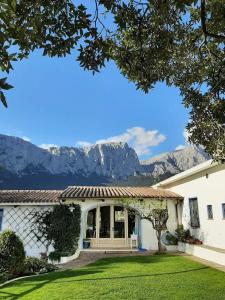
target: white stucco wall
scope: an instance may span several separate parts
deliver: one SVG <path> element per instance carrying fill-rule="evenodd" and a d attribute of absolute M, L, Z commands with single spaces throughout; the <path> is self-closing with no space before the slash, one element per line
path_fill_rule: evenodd
<path fill-rule="evenodd" d="M 148 221 L 143 219 L 144 220 L 141 220 L 141 247 L 150 250 L 157 250 L 158 248 L 156 234 L 155 230 L 152 228 L 152 224 Z M 176 229 L 178 225 L 178 221 L 176 215 L 176 211 L 175 207 L 176 201 L 174 200 L 168 200 L 167 203 L 169 218 L 167 222 L 167 230 L 174 234 Z"/>
<path fill-rule="evenodd" d="M 31 219 L 32 211 L 37 210 L 52 209 L 53 205 L 39 205 L 36 204 L 32 205 L 0 205 L 4 210 L 2 228 L 2 230 L 10 229 L 16 232 L 23 241 L 25 247 L 26 255 L 39 257 L 41 252 L 45 252 L 46 251 L 45 247 L 42 243 L 38 243 L 34 237 L 30 232 Z M 98 206 L 101 206 L 113 204 L 120 205 L 117 200 L 106 199 L 104 203 L 100 200 L 86 199 L 84 203 L 79 200 L 73 199 L 69 202 L 77 203 L 80 204 L 82 213 L 81 216 L 81 233 L 79 243 L 79 249 L 82 249 L 83 245 L 83 237 L 85 239 L 87 214 L 89 210 Z M 152 227 L 151 223 L 146 220 L 141 220 L 139 223 L 139 239 L 140 243 L 138 246 L 149 250 L 157 250 L 157 243 L 156 234 Z M 167 224 L 168 229 L 172 234 L 177 227 L 176 209 L 175 208 L 176 200 L 168 200 L 167 202 L 169 217 Z M 150 200 L 146 200 L 148 203 L 153 202 L 155 203 L 156 200 Z M 136 208 L 135 206 L 130 205 L 131 207 Z M 50 251 L 54 250 L 51 247 Z"/>
<path fill-rule="evenodd" d="M 184 198 L 182 217 L 182 221 L 185 228 L 190 228 L 192 234 L 201 239 L 205 245 L 225 249 L 225 220 L 222 214 L 222 203 L 225 203 L 225 165 L 218 165 L 196 174 L 176 182 L 162 186 L 164 188 L 169 189 L 185 197 Z M 198 204 L 200 223 L 200 229 L 192 229 L 190 225 L 189 198 L 196 198 L 198 199 Z M 207 210 L 207 205 L 212 205 L 213 211 L 213 219 L 208 219 Z M 208 179 L 206 176 L 208 173 Z"/>

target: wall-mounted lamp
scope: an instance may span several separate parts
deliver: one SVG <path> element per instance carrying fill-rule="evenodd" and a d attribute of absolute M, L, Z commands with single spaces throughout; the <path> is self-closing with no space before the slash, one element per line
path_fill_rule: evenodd
<path fill-rule="evenodd" d="M 102 202 L 105 202 L 105 199 L 101 199 Z"/>
<path fill-rule="evenodd" d="M 207 172 L 205 176 L 206 176 L 206 179 L 208 179 L 209 175 Z"/>
<path fill-rule="evenodd" d="M 70 212 L 73 212 L 74 211 L 74 207 L 72 206 L 69 207 Z"/>
<path fill-rule="evenodd" d="M 85 202 L 85 199 L 82 199 L 82 202 Z"/>

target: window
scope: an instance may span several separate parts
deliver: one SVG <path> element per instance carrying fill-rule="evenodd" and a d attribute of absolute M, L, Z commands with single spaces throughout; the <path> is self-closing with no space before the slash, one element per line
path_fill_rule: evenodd
<path fill-rule="evenodd" d="M 225 218 L 225 203 L 222 203 L 222 213 L 224 220 Z"/>
<path fill-rule="evenodd" d="M 0 209 L 0 232 L 2 230 L 3 216 L 3 209 Z"/>
<path fill-rule="evenodd" d="M 197 198 L 190 198 L 189 200 L 190 216 L 191 226 L 195 228 L 201 227 L 200 226 L 199 218 L 198 203 Z"/>
<path fill-rule="evenodd" d="M 208 219 L 213 219 L 213 212 L 212 205 L 207 205 L 207 209 Z"/>

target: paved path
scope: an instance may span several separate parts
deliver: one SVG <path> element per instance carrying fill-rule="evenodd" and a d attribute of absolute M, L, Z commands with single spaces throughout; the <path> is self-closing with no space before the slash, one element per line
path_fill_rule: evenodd
<path fill-rule="evenodd" d="M 153 255 L 154 252 L 146 251 L 144 252 L 126 252 L 122 253 L 122 252 L 115 253 L 95 252 L 81 252 L 78 258 L 74 260 L 67 263 L 58 265 L 59 268 L 62 269 L 69 269 L 82 267 L 94 262 L 98 260 L 103 258 L 123 256 L 125 257 L 130 256 L 136 256 Z"/>

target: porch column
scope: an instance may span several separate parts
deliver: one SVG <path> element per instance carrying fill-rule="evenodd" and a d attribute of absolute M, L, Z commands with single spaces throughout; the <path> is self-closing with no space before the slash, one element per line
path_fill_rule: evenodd
<path fill-rule="evenodd" d="M 100 206 L 97 206 L 96 209 L 96 243 L 98 248 L 99 244 L 99 233 L 100 225 L 99 227 L 100 223 L 99 225 L 100 221 Z"/>
<path fill-rule="evenodd" d="M 126 207 L 124 209 L 124 223 L 125 237 L 124 235 L 125 239 L 125 246 L 128 246 L 129 245 L 128 240 L 128 211 Z"/>

